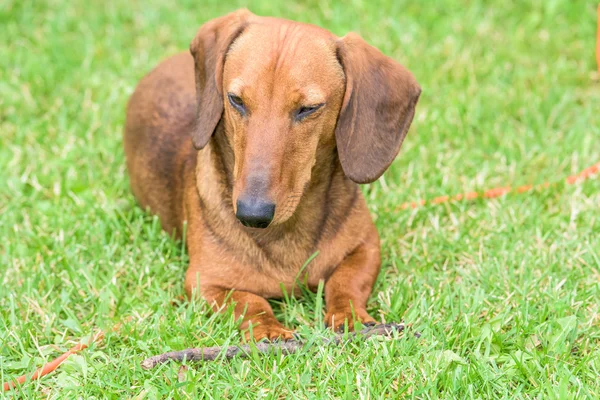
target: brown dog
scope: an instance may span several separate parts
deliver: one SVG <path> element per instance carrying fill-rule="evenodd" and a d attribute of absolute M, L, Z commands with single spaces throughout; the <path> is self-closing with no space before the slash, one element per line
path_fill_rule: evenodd
<path fill-rule="evenodd" d="M 266 298 L 282 297 L 283 288 L 289 293 L 298 293 L 298 281 L 315 291 L 320 281 L 325 281 L 326 321 L 330 326 L 374 322 L 365 307 L 380 268 L 379 237 L 357 183 L 373 182 L 386 170 L 398 152 L 411 123 L 421 89 L 410 72 L 352 33 L 340 39 L 322 28 L 280 19 L 259 17 L 244 9 L 204 23 L 191 43 L 190 52 L 172 56 L 141 80 L 128 105 L 124 142 L 132 189 L 140 204 L 158 215 L 165 230 L 181 237 L 187 221 L 186 242 L 190 259 L 185 285 L 188 296 L 199 294 L 218 309 L 234 301 L 236 316 L 243 316 L 241 328 L 256 339 L 291 338 L 291 332 L 276 319 Z M 317 257 L 302 268 L 316 251 Z"/>

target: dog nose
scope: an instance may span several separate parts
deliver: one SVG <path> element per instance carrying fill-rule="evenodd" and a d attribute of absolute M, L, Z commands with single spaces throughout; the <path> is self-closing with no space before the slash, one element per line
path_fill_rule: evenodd
<path fill-rule="evenodd" d="M 237 206 L 236 216 L 241 223 L 246 227 L 259 228 L 265 228 L 272 222 L 275 212 L 275 205 L 271 203 L 255 199 L 238 199 Z"/>

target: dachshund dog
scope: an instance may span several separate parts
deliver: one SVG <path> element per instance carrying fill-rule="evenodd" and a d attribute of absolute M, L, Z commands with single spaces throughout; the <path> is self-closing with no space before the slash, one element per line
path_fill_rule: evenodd
<path fill-rule="evenodd" d="M 163 230 L 185 238 L 190 261 L 184 284 L 188 297 L 201 296 L 217 311 L 232 303 L 246 339 L 290 339 L 293 333 L 276 319 L 267 299 L 300 293 L 299 283 L 314 291 L 323 280 L 326 306 L 325 322 L 335 329 L 346 324 L 352 330 L 355 323 L 369 324 L 375 322 L 365 308 L 380 268 L 380 239 L 358 185 L 377 180 L 394 160 L 409 129 L 421 91 L 411 72 L 352 33 L 340 38 L 317 26 L 274 18 L 256 16 L 244 8 L 201 25 L 187 52 L 171 56 L 141 80 L 128 104 L 124 136 L 124 146 L 132 190 L 139 204 L 159 216 Z"/>

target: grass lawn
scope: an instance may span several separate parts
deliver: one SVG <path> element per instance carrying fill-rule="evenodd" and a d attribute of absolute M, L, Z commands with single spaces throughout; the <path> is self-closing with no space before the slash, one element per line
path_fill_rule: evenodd
<path fill-rule="evenodd" d="M 108 332 L 104 341 L 71 358 L 52 375 L 0 396 L 11 398 L 349 398 L 600 398 L 600 179 L 487 201 L 464 202 L 398 211 L 396 207 L 406 201 L 499 186 L 558 181 L 600 160 L 600 79 L 595 62 L 596 2 L 580 0 L 481 1 L 475 0 L 349 2 L 325 0 L 291 2 L 251 1 L 161 1 L 7 0 L 0 7 L 0 381 L 5 382 L 52 359 L 100 327 Z M 186 48 L 201 23 L 244 5 L 257 14 L 280 16 L 321 25 L 340 35 L 353 30 L 413 71 L 423 89 L 415 120 L 398 159 L 379 182 L 363 188 L 382 238 L 383 268 L 368 307 L 382 321 L 404 321 L 411 325 L 409 334 L 394 341 L 372 340 L 334 348 L 317 347 L 318 339 L 330 333 L 323 329 L 323 300 L 317 296 L 273 302 L 277 316 L 315 346 L 307 353 L 202 364 L 179 374 L 178 364 L 144 372 L 139 365 L 146 356 L 174 349 L 240 343 L 232 315 L 211 315 L 203 302 L 172 304 L 182 294 L 187 258 L 184 247 L 161 231 L 158 221 L 137 207 L 129 188 L 121 140 L 126 102 L 138 80 L 166 56 Z"/>

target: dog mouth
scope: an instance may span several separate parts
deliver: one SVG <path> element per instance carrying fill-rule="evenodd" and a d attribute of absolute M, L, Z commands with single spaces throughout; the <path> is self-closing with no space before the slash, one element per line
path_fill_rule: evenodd
<path fill-rule="evenodd" d="M 259 229 L 263 229 L 267 228 L 270 224 L 270 222 L 257 221 L 257 222 L 245 220 L 242 220 L 238 218 L 238 220 L 244 227 L 249 228 Z"/>

